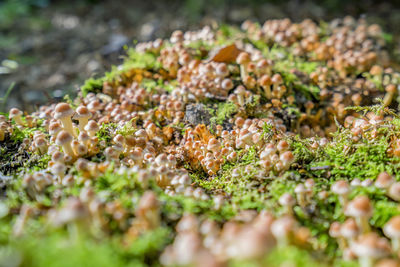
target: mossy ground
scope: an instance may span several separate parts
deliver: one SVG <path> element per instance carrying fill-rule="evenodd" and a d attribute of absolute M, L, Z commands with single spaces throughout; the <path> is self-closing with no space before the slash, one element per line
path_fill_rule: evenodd
<path fill-rule="evenodd" d="M 173 240 L 175 226 L 184 213 L 191 213 L 223 223 L 237 215 L 241 210 L 254 209 L 258 211 L 266 209 L 277 215 L 282 214 L 283 210 L 277 202 L 280 196 L 287 192 L 294 194 L 294 188 L 300 182 L 312 177 L 316 183 L 314 193 L 329 189 L 332 183 L 339 179 L 375 179 L 380 172 L 386 171 L 400 180 L 399 159 L 386 155 L 392 139 L 397 138 L 400 131 L 400 119 L 396 118 L 379 128 L 379 138 L 370 138 L 368 134 L 356 142 L 347 128 L 339 127 L 327 146 L 315 149 L 310 147 L 314 139 L 289 136 L 287 137 L 296 158 L 296 164 L 284 173 L 274 173 L 261 179 L 257 175 L 259 159 L 256 147 L 236 151 L 239 155 L 235 161 L 225 163 L 215 176 L 208 177 L 200 170 L 189 170 L 194 183 L 209 193 L 217 193 L 225 196 L 227 200 L 220 210 L 216 210 L 212 199 L 196 200 L 182 196 L 169 196 L 152 183 L 144 187 L 139 183 L 135 172 L 120 174 L 113 166 L 92 181 L 93 187 L 103 200 L 119 202 L 126 210 L 134 210 L 142 194 L 149 188 L 155 192 L 161 202 L 161 215 L 164 221 L 160 228 L 140 235 L 128 246 L 124 246 L 124 236 L 113 227 L 117 222 L 110 219 L 110 235 L 94 237 L 84 234 L 73 240 L 66 229 L 53 229 L 43 220 L 30 220 L 27 227 L 27 234 L 20 238 L 13 238 L 12 227 L 21 204 L 39 206 L 45 209 L 62 203 L 69 196 L 78 196 L 83 186 L 84 179 L 71 188 L 63 189 L 59 200 L 52 198 L 53 192 L 60 189 L 57 185 L 47 187 L 42 199 L 32 200 L 22 185 L 22 173 L 46 168 L 49 157 L 30 152 L 25 155 L 16 155 L 15 147 L 41 127 L 14 131 L 1 145 L 0 155 L 1 173 L 15 176 L 6 187 L 6 196 L 0 200 L 0 264 L 8 263 L 12 266 L 132 266 L 159 265 L 158 257 L 163 248 Z M 295 247 L 277 248 L 262 261 L 269 266 L 280 266 L 286 262 L 290 262 L 297 266 L 321 266 L 325 265 L 352 266 L 357 264 L 336 259 L 340 252 L 335 241 L 327 234 L 331 221 L 345 221 L 337 196 L 330 196 L 325 202 L 321 201 L 305 208 L 296 207 L 294 213 L 301 225 L 308 227 L 314 240 L 313 247 L 314 255 L 310 255 L 307 250 Z M 140 53 L 130 48 L 122 66 L 114 68 L 102 78 L 89 78 L 81 88 L 82 95 L 102 92 L 104 82 L 122 84 L 134 75 L 147 91 L 162 90 L 168 92 L 176 85 L 176 81 L 167 77 L 154 80 L 142 77 L 142 71 L 159 72 L 163 68 L 151 52 Z M 319 87 L 301 80 L 289 70 L 294 68 L 309 75 L 323 63 L 294 56 L 290 49 L 247 40 L 278 62 L 274 70 L 282 75 L 286 86 L 303 97 L 298 99 L 318 101 Z M 368 195 L 374 204 L 375 212 L 370 222 L 373 228 L 380 229 L 393 215 L 400 214 L 399 206 L 389 199 L 382 190 L 374 188 L 357 188 L 350 197 L 360 194 Z M 236 105 L 222 101 L 211 102 L 204 101 L 211 110 L 211 126 L 226 124 L 239 110 Z M 133 126 L 119 129 L 115 123 L 103 124 L 97 134 L 98 139 L 110 145 L 114 130 L 123 135 L 132 135 L 136 130 Z M 227 44 L 234 35 L 241 34 L 240 29 L 224 26 L 220 28 L 219 44 Z M 294 105 L 285 107 L 286 112 L 296 117 L 300 114 L 299 106 Z M 21 164 L 6 171 L 8 162 L 14 162 L 16 157 L 21 156 Z M 231 262 L 232 266 L 260 266 L 255 262 L 238 262 Z M 268 139 L 274 130 L 266 125 L 262 138 Z M 204 44 L 192 43 L 192 49 L 204 48 Z M 232 175 L 234 168 L 242 174 L 238 178 Z M 250 113 L 252 106 L 250 102 L 245 108 Z M 253 117 L 261 117 L 267 114 L 253 114 Z M 266 100 L 262 98 L 253 100 L 258 103 Z"/>

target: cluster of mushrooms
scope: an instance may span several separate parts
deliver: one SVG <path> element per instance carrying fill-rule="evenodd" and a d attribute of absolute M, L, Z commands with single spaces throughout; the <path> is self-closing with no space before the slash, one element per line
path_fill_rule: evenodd
<path fill-rule="evenodd" d="M 284 185 L 293 171 L 300 173 L 304 167 L 294 143 L 301 139 L 306 140 L 310 151 L 319 151 L 337 144 L 334 133 L 340 128 L 354 146 L 383 137 L 388 129 L 398 129 L 392 122 L 396 115 L 384 111 L 396 108 L 400 74 L 390 67 L 389 55 L 381 29 L 377 24 L 369 25 L 364 19 L 345 18 L 319 25 L 311 20 L 295 23 L 287 19 L 266 21 L 263 25 L 248 21 L 230 33 L 209 27 L 191 32 L 174 31 L 169 39 L 137 44 L 135 53 L 154 56 L 156 62 L 151 66 L 123 68 L 111 79 L 104 79 L 101 88 L 79 93 L 75 101 L 44 106 L 29 115 L 15 108 L 0 117 L 0 147 L 13 142 L 36 159 L 47 158 L 46 165 L 42 170 L 31 166 L 11 172 L 12 180 L 20 181 L 23 191 L 31 202 L 9 207 L 13 225 L 12 239 L 26 236 L 30 220 L 46 221 L 46 226 L 67 230 L 73 241 L 83 234 L 92 237 L 106 239 L 115 234 L 121 237 L 120 243 L 128 245 L 145 233 L 161 227 L 170 227 L 173 233 L 172 241 L 158 255 L 157 263 L 174 266 L 227 266 L 236 260 L 250 260 L 262 265 L 264 258 L 273 250 L 293 246 L 315 253 L 324 253 L 324 247 L 310 228 L 314 218 L 299 215 L 318 205 L 338 207 L 341 211 L 338 221 L 330 221 L 324 232 L 339 251 L 324 260 L 319 259 L 321 265 L 334 265 L 336 260 L 358 262 L 362 266 L 400 266 L 400 212 L 387 220 L 381 230 L 371 226 L 369 221 L 374 213 L 374 201 L 362 192 L 360 188 L 377 188 L 385 200 L 396 203 L 400 200 L 400 183 L 393 173 L 382 172 L 375 178 L 354 177 L 336 180 L 328 175 L 321 177 L 300 176 L 292 187 L 275 199 L 270 199 L 268 188 L 270 182 L 279 178 Z M 187 213 L 178 216 L 162 213 L 164 203 L 159 194 L 212 203 L 209 209 L 217 213 L 229 206 L 234 210 L 233 216 L 215 220 L 201 214 Z M 136 182 L 141 194 L 131 207 L 124 206 L 117 195 L 112 198 L 98 192 L 100 177 L 112 175 Z M 230 193 L 224 191 L 224 186 L 234 183 L 250 189 L 255 181 L 260 188 L 256 193 L 270 202 L 264 209 L 248 209 L 232 202 Z M 389 158 L 400 157 L 400 142 L 391 135 L 386 154 Z M 363 114 L 352 108 L 376 104 L 379 98 L 381 109 Z M 218 183 L 219 178 L 223 185 L 216 189 L 203 187 L 201 181 Z M 315 64 L 311 72 L 295 63 L 289 61 Z M 44 209 L 42 203 L 45 196 L 51 199 L 50 207 Z M 15 141 L 12 137 L 21 132 L 25 133 L 23 141 Z M 254 153 L 252 162 L 243 163 L 244 156 Z M 149 79 L 157 82 L 155 86 L 148 86 Z M 326 184 L 322 188 L 318 185 L 323 177 Z"/>

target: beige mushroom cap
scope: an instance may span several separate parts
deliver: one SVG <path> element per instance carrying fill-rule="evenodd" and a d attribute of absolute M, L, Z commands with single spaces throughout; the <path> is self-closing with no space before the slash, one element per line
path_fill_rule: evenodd
<path fill-rule="evenodd" d="M 57 119 L 61 119 L 69 117 L 72 117 L 73 113 L 74 115 L 74 110 L 71 108 L 69 104 L 65 103 L 60 103 L 56 105 L 55 110 L 54 118 Z"/>
<path fill-rule="evenodd" d="M 89 121 L 87 125 L 86 125 L 84 129 L 87 131 L 98 131 L 99 129 L 99 127 L 97 123 L 93 120 L 92 120 L 90 121 Z"/>
<path fill-rule="evenodd" d="M 385 225 L 383 229 L 385 235 L 390 238 L 400 238 L 400 215 L 399 215 L 392 217 Z"/>
<path fill-rule="evenodd" d="M 354 219 L 350 218 L 345 221 L 341 227 L 340 230 L 341 235 L 346 238 L 355 238 L 360 232 L 360 230 L 357 224 Z"/>
<path fill-rule="evenodd" d="M 378 176 L 375 182 L 375 186 L 379 188 L 387 188 L 391 186 L 395 181 L 393 177 L 386 172 L 381 172 Z"/>
<path fill-rule="evenodd" d="M 343 180 L 340 180 L 336 182 L 331 186 L 331 191 L 336 194 L 341 195 L 345 195 L 349 193 L 350 191 L 350 187 L 347 181 Z"/>
<path fill-rule="evenodd" d="M 72 135 L 66 131 L 64 130 L 63 130 L 59 132 L 56 139 L 56 144 L 62 146 L 67 143 L 70 143 L 73 139 Z"/>
<path fill-rule="evenodd" d="M 362 196 L 358 196 L 351 201 L 346 207 L 345 211 L 345 215 L 353 217 L 368 217 L 372 216 L 372 212 L 373 210 L 372 206 L 368 197 L 366 196 L 360 195 Z"/>
<path fill-rule="evenodd" d="M 9 114 L 9 118 L 11 118 L 11 119 L 17 116 L 21 116 L 23 113 L 22 111 L 17 108 L 12 108 L 11 110 L 10 108 Z"/>
<path fill-rule="evenodd" d="M 88 109 L 87 107 L 83 106 L 79 106 L 76 110 L 76 112 L 74 116 L 74 119 L 89 118 L 92 116 L 92 115 Z"/>
<path fill-rule="evenodd" d="M 289 193 L 284 193 L 279 199 L 279 203 L 283 206 L 291 206 L 295 205 L 296 201 L 294 197 Z"/>
<path fill-rule="evenodd" d="M 384 257 L 390 254 L 391 250 L 389 242 L 384 238 L 379 237 L 379 235 L 373 232 L 371 232 L 361 236 L 357 241 L 353 243 L 351 247 L 355 254 L 359 257 L 368 257 L 376 259 Z"/>

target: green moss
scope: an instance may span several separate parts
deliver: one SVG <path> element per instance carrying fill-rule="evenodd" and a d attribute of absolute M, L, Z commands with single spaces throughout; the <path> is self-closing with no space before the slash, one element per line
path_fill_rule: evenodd
<path fill-rule="evenodd" d="M 96 78 L 98 79 L 92 78 L 90 78 L 85 81 L 83 86 L 80 88 L 83 95 L 84 96 L 85 96 L 89 93 L 98 93 L 102 91 L 104 79 L 102 78 Z"/>
<path fill-rule="evenodd" d="M 127 55 L 124 59 L 123 64 L 119 66 L 113 66 L 111 71 L 105 73 L 104 77 L 96 78 L 91 78 L 85 81 L 84 85 L 81 87 L 81 91 L 84 97 L 90 92 L 97 93 L 101 92 L 104 82 L 112 82 L 120 79 L 122 74 L 130 70 L 135 69 L 151 69 L 149 70 L 157 69 L 161 67 L 160 63 L 156 59 L 156 55 L 147 52 L 143 53 L 138 52 L 133 48 L 129 48 L 127 51 Z"/>
<path fill-rule="evenodd" d="M 124 126 L 116 129 L 116 134 L 120 134 L 125 137 L 131 135 L 133 135 L 137 130 L 134 126 L 133 128 L 133 123 L 136 119 L 137 118 L 133 118 L 130 122 L 126 123 Z"/>
<path fill-rule="evenodd" d="M 173 89 L 177 87 L 178 86 L 178 82 L 176 80 L 166 81 L 165 81 L 162 79 L 161 78 L 156 81 L 151 79 L 147 79 L 147 78 L 142 80 L 141 85 L 149 92 L 157 93 L 159 89 L 160 90 L 163 90 L 169 93 L 171 93 Z"/>
<path fill-rule="evenodd" d="M 219 103 L 215 112 L 215 116 L 214 116 L 210 119 L 211 125 L 221 125 L 224 123 L 223 122 L 232 117 L 232 115 L 236 113 L 237 111 L 237 107 L 234 103 L 230 102 L 225 102 L 223 103 Z"/>
<path fill-rule="evenodd" d="M 100 125 L 100 128 L 96 135 L 98 137 L 99 141 L 103 141 L 105 142 L 107 146 L 111 145 L 112 137 L 113 137 L 118 126 L 114 123 L 106 123 L 108 124 L 104 124 Z"/>

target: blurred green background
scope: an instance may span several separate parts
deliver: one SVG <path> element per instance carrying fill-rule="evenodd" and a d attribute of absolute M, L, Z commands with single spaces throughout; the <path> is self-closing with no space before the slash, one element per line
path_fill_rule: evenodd
<path fill-rule="evenodd" d="M 393 44 L 397 47 L 400 28 L 400 1 L 342 0 L 327 0 L 315 1 L 292 0 L 288 1 L 270 0 L 215 0 L 211 1 L 191 0 L 138 1 L 120 0 L 103 1 L 99 0 L 64 1 L 38 0 L 0 0 L 0 111 L 5 111 L 14 106 L 30 111 L 34 110 L 41 104 L 57 101 L 67 94 L 74 94 L 85 79 L 101 74 L 113 64 L 118 64 L 121 60 L 124 45 L 131 44 L 135 40 L 144 41 L 160 37 L 166 37 L 175 29 L 197 29 L 204 25 L 215 23 L 239 24 L 246 19 L 262 22 L 268 19 L 288 17 L 296 22 L 309 17 L 315 21 L 327 20 L 348 15 L 356 17 L 365 17 L 368 21 L 382 25 L 384 30 L 394 34 Z M 3 99 L 12 84 L 14 85 L 8 97 Z"/>

